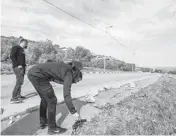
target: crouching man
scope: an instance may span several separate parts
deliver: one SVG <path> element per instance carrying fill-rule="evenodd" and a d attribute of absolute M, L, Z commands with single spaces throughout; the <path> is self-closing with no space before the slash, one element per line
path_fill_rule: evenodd
<path fill-rule="evenodd" d="M 51 62 L 47 63 L 39 64 L 31 68 L 28 73 L 28 78 L 38 93 L 41 99 L 40 106 L 40 125 L 41 129 L 44 129 L 48 124 L 48 134 L 60 134 L 65 132 L 67 130 L 64 128 L 62 128 L 56 125 L 56 109 L 57 99 L 54 92 L 52 85 L 51 86 L 50 81 L 54 81 L 58 83 L 63 84 L 63 88 L 64 100 L 71 114 L 72 114 L 78 118 L 80 118 L 80 116 L 77 112 L 72 102 L 71 93 L 71 85 L 78 82 L 82 80 L 82 74 L 80 70 L 83 66 L 78 62 L 73 62 L 71 66 L 68 65 L 63 62 Z M 47 117 L 48 114 L 48 119 Z"/>

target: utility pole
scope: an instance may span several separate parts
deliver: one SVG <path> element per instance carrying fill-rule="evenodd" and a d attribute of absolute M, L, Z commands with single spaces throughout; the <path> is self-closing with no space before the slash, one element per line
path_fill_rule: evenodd
<path fill-rule="evenodd" d="M 106 69 L 106 57 L 104 55 L 104 73 Z M 107 34 L 107 29 L 114 27 L 112 25 L 106 28 L 106 32 Z"/>
<path fill-rule="evenodd" d="M 104 56 L 104 71 L 105 73 L 106 65 L 106 58 Z"/>
<path fill-rule="evenodd" d="M 134 51 L 132 55 L 133 55 L 133 60 L 134 66 L 132 63 L 132 73 L 135 69 L 134 68 L 135 63 L 134 62 L 134 58 L 136 54 Z"/>

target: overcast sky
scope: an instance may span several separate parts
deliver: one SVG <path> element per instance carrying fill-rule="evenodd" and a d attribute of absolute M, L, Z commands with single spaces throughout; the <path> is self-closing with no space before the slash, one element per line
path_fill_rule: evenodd
<path fill-rule="evenodd" d="M 102 32 L 85 24 L 62 12 L 53 7 L 42 0 L 2 0 L 1 3 L 2 8 L 1 13 L 1 35 L 8 36 L 21 36 L 33 40 L 44 40 L 49 39 L 53 41 L 53 43 L 58 44 L 64 47 L 75 47 L 79 45 L 83 46 L 89 49 L 93 52 L 99 54 L 111 55 L 112 56 L 128 62 L 133 62 L 141 66 L 176 66 L 175 57 L 176 59 L 176 0 L 47 0 L 50 2 L 77 17 L 105 31 L 108 27 L 107 31 L 122 43 L 128 47 L 123 47 L 105 33 Z M 108 28 L 110 25 L 113 28 Z"/>

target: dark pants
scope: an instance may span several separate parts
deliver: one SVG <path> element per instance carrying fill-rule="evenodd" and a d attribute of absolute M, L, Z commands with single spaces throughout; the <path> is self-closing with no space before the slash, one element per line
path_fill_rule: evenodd
<path fill-rule="evenodd" d="M 12 98 L 17 98 L 20 94 L 21 96 L 21 87 L 24 82 L 24 80 L 25 68 L 20 68 L 17 67 L 13 68 L 13 69 L 16 76 L 16 84 L 13 91 L 12 96 Z"/>
<path fill-rule="evenodd" d="M 40 124 L 42 124 L 46 122 L 47 120 L 48 124 L 49 129 L 50 128 L 54 128 L 56 125 L 56 109 L 57 99 L 54 93 L 54 91 L 51 84 L 50 83 L 48 79 L 38 78 L 40 77 L 33 76 L 33 74 L 30 70 L 28 73 L 28 77 L 31 82 L 32 83 L 34 87 L 37 91 L 41 99 L 40 106 Z M 47 114 L 48 113 L 48 121 L 47 118 Z M 47 112 L 47 108 L 48 108 L 48 112 Z"/>

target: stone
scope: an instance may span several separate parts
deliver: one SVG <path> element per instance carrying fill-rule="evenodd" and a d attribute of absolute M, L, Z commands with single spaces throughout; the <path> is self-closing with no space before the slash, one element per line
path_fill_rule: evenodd
<path fill-rule="evenodd" d="M 92 95 L 88 94 L 89 95 L 85 96 L 85 100 L 89 103 L 95 103 L 95 99 Z"/>

